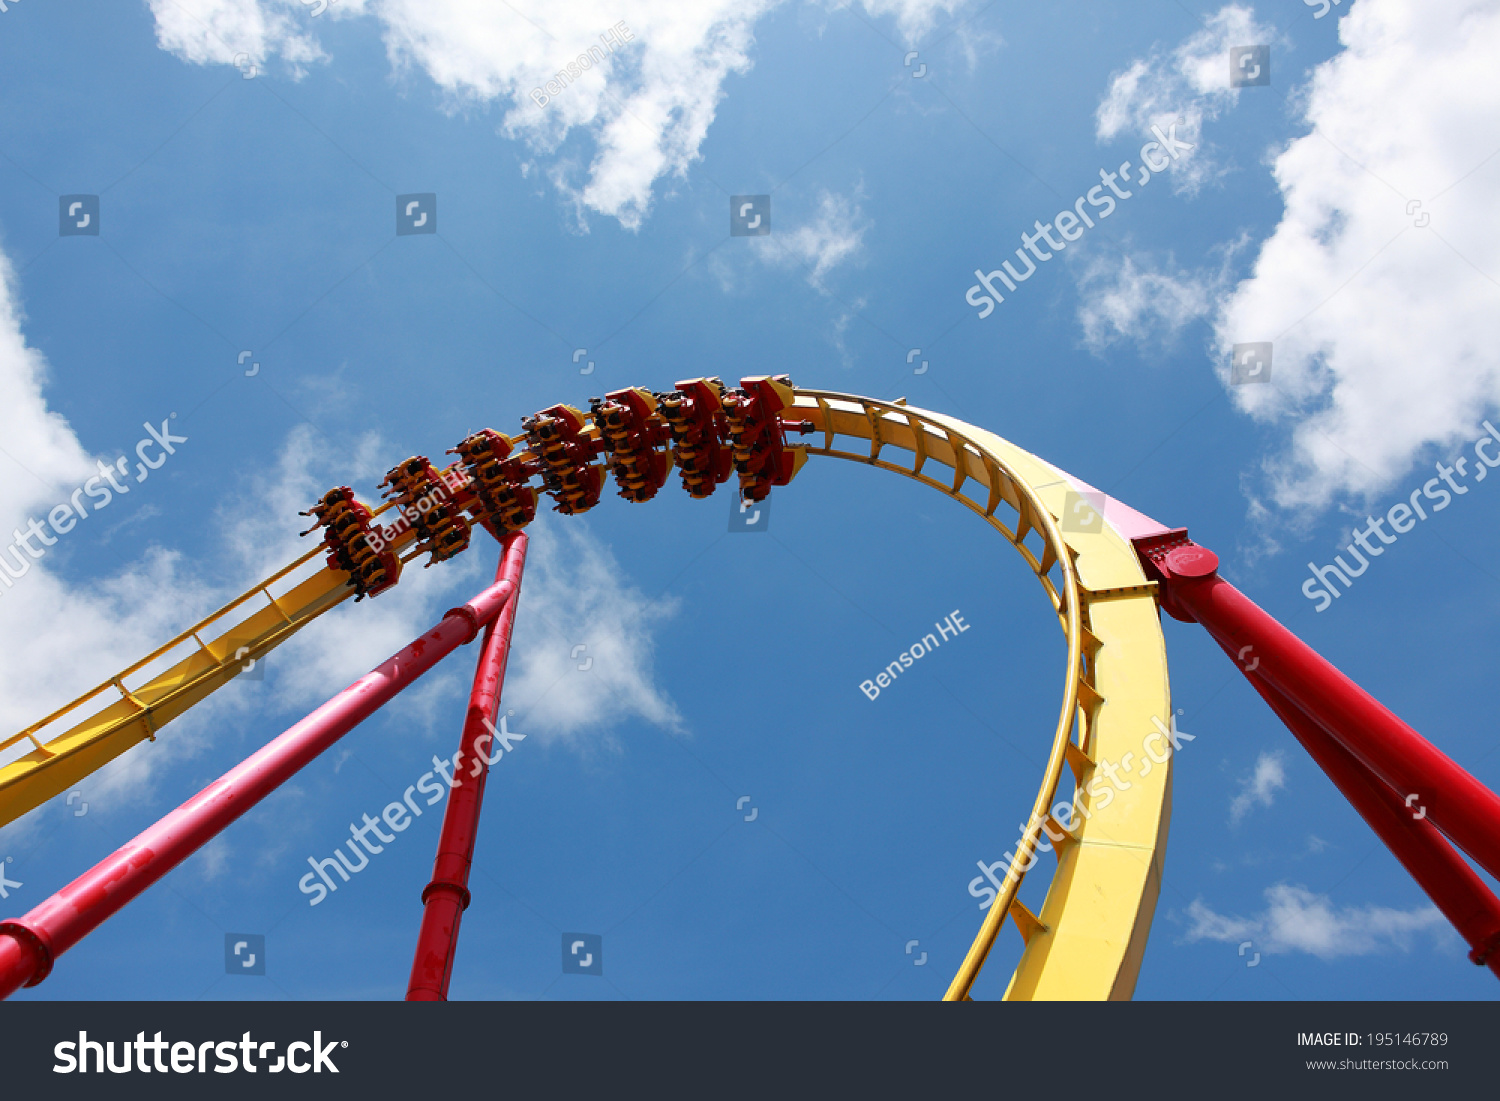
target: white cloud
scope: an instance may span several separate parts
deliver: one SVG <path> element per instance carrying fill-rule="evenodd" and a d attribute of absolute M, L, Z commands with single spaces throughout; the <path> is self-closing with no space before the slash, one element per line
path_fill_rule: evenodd
<path fill-rule="evenodd" d="M 1500 360 L 1495 355 L 1494 320 L 1500 289 L 1500 217 L 1492 198 L 1500 172 L 1493 121 L 1500 112 L 1500 88 L 1490 75 L 1500 45 L 1500 8 L 1488 0 L 1360 0 L 1338 24 L 1344 50 L 1319 67 L 1304 98 L 1306 122 L 1316 129 L 1286 146 L 1273 169 L 1286 208 L 1281 222 L 1262 248 L 1253 273 L 1226 302 L 1216 325 L 1223 363 L 1233 342 L 1275 341 L 1272 385 L 1235 387 L 1236 403 L 1259 420 L 1287 422 L 1291 435 L 1287 450 L 1268 464 L 1272 500 L 1284 509 L 1320 509 L 1343 495 L 1369 497 L 1401 477 L 1424 449 L 1472 440 L 1485 410 L 1500 403 Z"/>
<path fill-rule="evenodd" d="M 762 260 L 769 264 L 803 272 L 810 285 L 826 293 L 826 277 L 836 267 L 846 262 L 858 260 L 862 252 L 864 235 L 871 226 L 861 207 L 862 189 L 857 187 L 852 198 L 825 190 L 820 193 L 815 217 L 788 231 L 750 239 Z"/>
<path fill-rule="evenodd" d="M 850 349 L 846 338 L 849 330 L 867 306 L 867 297 L 861 296 L 847 303 L 847 309 L 843 310 L 833 324 L 832 343 L 839 353 L 842 364 L 845 368 L 854 368 L 855 358 Z"/>
<path fill-rule="evenodd" d="M 1080 303 L 1077 316 L 1083 329 L 1085 345 L 1096 355 L 1120 340 L 1141 344 L 1154 337 L 1172 338 L 1191 322 L 1207 313 L 1213 301 L 1210 289 L 1184 270 L 1172 275 L 1164 271 L 1141 270 L 1130 256 L 1114 261 L 1096 257 L 1079 279 Z"/>
<path fill-rule="evenodd" d="M 513 727 L 525 734 L 578 742 L 584 733 L 604 734 L 621 719 L 636 718 L 679 732 L 682 721 L 674 703 L 654 682 L 652 625 L 676 613 L 675 600 L 652 600 L 622 579 L 621 568 L 608 547 L 591 534 L 582 521 L 545 515 L 529 528 L 530 543 L 505 694 L 506 706 L 516 711 Z"/>
<path fill-rule="evenodd" d="M 53 569 L 66 543 L 35 562 L 13 545 L 9 533 L 24 529 L 32 517 L 43 517 L 98 472 L 98 459 L 88 453 L 63 417 L 48 408 L 43 393 L 48 369 L 40 353 L 25 342 L 15 274 L 8 258 L 0 253 L 0 439 L 5 440 L 0 459 L 0 532 L 6 533 L 0 542 L 12 571 L 24 573 L 0 587 L 0 628 L 8 643 L 0 671 L 0 729 L 18 730 L 153 648 L 177 620 L 209 606 L 210 590 L 185 578 L 178 555 L 157 548 L 110 577 L 85 588 L 70 588 Z M 111 514 L 96 503 L 67 535 L 51 537 L 55 540 L 98 538 Z M 119 443 L 126 449 L 145 432 L 133 425 Z M 127 475 L 121 483 L 138 494 L 149 492 L 150 484 L 138 485 Z M 110 501 L 118 515 L 131 506 Z"/>
<path fill-rule="evenodd" d="M 508 106 L 500 128 L 507 136 L 524 140 L 537 155 L 552 157 L 575 127 L 591 133 L 596 150 L 587 168 L 562 160 L 553 163 L 549 178 L 580 212 L 591 211 L 614 217 L 629 229 L 638 227 L 651 207 L 653 183 L 662 176 L 683 175 L 695 160 L 722 94 L 725 77 L 749 69 L 753 23 L 778 0 L 704 0 L 691 4 L 662 0 L 621 4 L 613 0 L 576 0 L 523 15 L 517 6 L 485 0 L 348 0 L 328 10 L 345 17 L 368 14 L 378 19 L 390 59 L 397 71 L 419 69 L 459 107 L 499 102 Z M 278 52 L 295 67 L 325 58 L 318 43 L 288 17 L 293 0 L 152 0 L 162 46 L 195 63 L 228 62 L 239 51 L 259 62 Z M 599 47 L 585 71 L 542 107 L 529 96 L 593 47 Z M 623 22 L 610 51 L 599 38 Z"/>
<path fill-rule="evenodd" d="M 1253 942 L 1256 950 L 1274 954 L 1302 952 L 1327 960 L 1348 956 L 1374 955 L 1394 948 L 1409 952 L 1414 935 L 1428 932 L 1440 939 L 1452 939 L 1447 922 L 1435 907 L 1425 906 L 1406 911 L 1377 906 L 1337 908 L 1327 896 L 1316 895 L 1304 887 L 1280 883 L 1265 891 L 1268 909 L 1251 919 L 1219 915 L 1198 899 L 1187 909 L 1192 925 L 1184 937 L 1188 941 L 1212 940 L 1227 943 Z"/>
<path fill-rule="evenodd" d="M 783 0 L 633 0 L 574 0 L 523 15 L 517 6 L 492 0 L 340 0 L 327 13 L 346 18 L 370 15 L 379 21 L 390 60 L 397 71 L 419 69 L 458 106 L 506 104 L 501 132 L 526 143 L 536 156 L 551 159 L 546 175 L 576 209 L 580 228 L 588 211 L 612 217 L 629 229 L 639 228 L 652 206 L 654 183 L 663 178 L 684 175 L 695 161 L 724 93 L 725 78 L 750 69 L 754 24 Z M 315 61 L 327 61 L 300 0 L 151 0 L 161 46 L 194 63 L 231 63 L 242 52 L 260 67 L 279 54 L 296 74 Z M 892 17 L 908 40 L 969 0 L 861 0 L 870 15 Z M 593 46 L 604 52 L 543 107 L 529 95 Z M 587 167 L 557 152 L 575 128 L 591 135 L 595 149 Z M 623 22 L 633 38 L 610 53 L 599 38 Z"/>
<path fill-rule="evenodd" d="M 9 469 L 6 477 L 0 478 L 0 520 L 23 523 L 26 515 L 56 504 L 59 493 L 70 490 L 96 472 L 95 461 L 79 443 L 64 417 L 46 408 L 42 393 L 49 371 L 40 353 L 26 344 L 22 331 L 23 317 L 18 298 L 17 278 L 8 257 L 0 253 L 0 442 L 0 455 Z M 0 692 L 0 709 L 5 705 Z"/>
<path fill-rule="evenodd" d="M 51 536 L 58 545 L 34 561 L 12 543 L 8 534 L 0 539 L 7 562 L 26 571 L 0 589 L 0 638 L 5 642 L 5 659 L 0 662 L 0 731 L 17 732 L 144 655 L 217 603 L 214 589 L 193 576 L 176 553 L 154 547 L 113 574 L 82 585 L 69 584 L 55 570 L 68 547 L 64 540 L 99 540 L 113 510 L 117 521 L 139 498 L 125 498 L 133 504 L 95 504 L 67 535 Z M 0 533 L 18 531 L 61 504 L 98 471 L 98 460 L 87 452 L 64 418 L 48 408 L 43 393 L 48 369 L 40 354 L 25 342 L 16 276 L 8 258 L 0 253 L 0 438 L 6 442 L 0 461 Z M 137 494 L 149 494 L 151 482 L 137 483 L 127 475 L 121 484 Z M 126 449 L 145 432 L 132 426 L 120 445 Z M 15 746 L 0 756 L 6 762 L 26 751 Z M 188 442 L 171 461 L 182 463 Z"/>
<path fill-rule="evenodd" d="M 1284 756 L 1278 751 L 1261 753 L 1251 774 L 1241 780 L 1241 790 L 1232 800 L 1230 806 L 1230 821 L 1238 824 L 1257 804 L 1268 808 L 1274 804 L 1274 794 L 1285 786 Z"/>
<path fill-rule="evenodd" d="M 190 865 L 204 881 L 210 883 L 221 878 L 231 868 L 234 852 L 225 836 L 221 834 L 211 839 L 190 858 Z"/>
<path fill-rule="evenodd" d="M 940 18 L 950 17 L 968 4 L 968 0 L 862 0 L 861 6 L 872 16 L 893 15 L 900 35 L 907 43 L 915 43 L 935 27 Z"/>
<path fill-rule="evenodd" d="M 1247 234 L 1215 250 L 1221 254 L 1218 268 L 1177 269 L 1170 254 L 1160 266 L 1149 257 L 1139 262 L 1128 254 L 1119 260 L 1094 254 L 1078 277 L 1080 300 L 1078 315 L 1086 347 L 1097 355 L 1121 340 L 1135 344 L 1170 343 L 1192 322 L 1213 315 L 1232 281 L 1230 268 L 1236 254 L 1250 242 Z"/>
<path fill-rule="evenodd" d="M 148 0 L 155 20 L 159 46 L 197 63 L 242 64 L 263 68 L 271 57 L 279 55 L 298 76 L 309 63 L 328 59 L 295 14 L 309 9 L 293 0 Z"/>
<path fill-rule="evenodd" d="M 1237 103 L 1241 89 L 1229 86 L 1231 47 L 1282 42 L 1275 29 L 1255 21 L 1253 9 L 1233 2 L 1205 20 L 1205 27 L 1170 50 L 1156 48 L 1149 57 L 1134 60 L 1125 70 L 1113 76 L 1109 89 L 1096 112 L 1096 137 L 1105 142 L 1122 133 L 1147 134 L 1153 125 L 1167 126 L 1180 118 L 1178 138 L 1195 145 L 1192 155 L 1171 161 L 1175 192 L 1193 194 L 1224 173 L 1202 129 L 1204 122 L 1212 121 Z"/>
<path fill-rule="evenodd" d="M 756 261 L 772 269 L 800 275 L 824 297 L 836 298 L 840 307 L 827 336 L 847 368 L 855 362 L 847 346 L 847 331 L 866 307 L 866 297 L 850 299 L 835 295 L 829 285 L 829 275 L 840 265 L 864 262 L 864 237 L 872 225 L 862 209 L 863 187 L 856 186 L 851 196 L 821 190 L 813 217 L 790 228 L 782 206 L 773 200 L 774 234 L 744 239 L 748 250 L 715 250 L 704 265 L 725 294 L 734 293 Z"/>

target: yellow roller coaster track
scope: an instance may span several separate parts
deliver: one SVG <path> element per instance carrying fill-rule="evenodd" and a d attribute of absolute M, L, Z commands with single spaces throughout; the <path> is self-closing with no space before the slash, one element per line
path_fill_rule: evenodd
<path fill-rule="evenodd" d="M 1102 784 L 1095 765 L 1142 760 L 1158 723 L 1171 723 L 1169 683 L 1153 583 L 1146 578 L 1128 538 L 1107 518 L 1064 532 L 1059 523 L 1066 505 L 1089 487 L 1003 439 L 957 419 L 894 402 L 802 388 L 782 418 L 807 422 L 823 437 L 803 445 L 808 453 L 860 462 L 904 475 L 949 495 L 982 517 L 1018 551 L 1045 590 L 1065 634 L 1067 650 L 1061 706 L 1047 761 L 1024 836 L 1002 830 L 992 840 L 1015 853 L 1006 878 L 945 997 L 966 1000 L 1007 915 L 1024 940 L 1023 952 L 1004 995 L 1008 999 L 1127 999 L 1134 990 L 1159 890 L 1170 813 L 1171 757 L 1133 773 L 1129 782 Z M 0 825 L 15 820 L 160 730 L 321 614 L 353 594 L 347 574 L 321 565 L 321 545 L 135 664 L 0 745 L 0 753 L 23 754 L 0 767 Z M 1052 839 L 1057 863 L 1043 905 L 1034 913 L 1019 898 L 1042 828 Z M 406 552 L 418 537 L 408 529 L 394 543 Z M 867 451 L 839 447 L 844 440 L 863 441 Z"/>

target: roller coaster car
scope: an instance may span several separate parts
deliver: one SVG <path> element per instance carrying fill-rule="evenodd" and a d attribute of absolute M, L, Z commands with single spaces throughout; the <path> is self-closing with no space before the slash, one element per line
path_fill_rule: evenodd
<path fill-rule="evenodd" d="M 601 466 L 585 466 L 544 470 L 543 477 L 545 488 L 555 499 L 554 510 L 566 515 L 577 515 L 595 506 L 598 502 L 602 491 L 605 473 Z"/>
<path fill-rule="evenodd" d="M 609 393 L 605 398 L 590 398 L 591 417 L 602 441 L 609 466 L 619 486 L 619 496 L 629 501 L 640 503 L 652 499 L 664 484 L 672 465 L 671 455 L 659 448 L 670 440 L 670 434 L 664 422 L 658 418 L 656 399 L 647 391 L 639 387 Z"/>
<path fill-rule="evenodd" d="M 604 447 L 585 435 L 587 424 L 584 414 L 569 405 L 556 405 L 522 421 L 529 447 L 542 464 L 541 472 L 545 488 L 556 500 L 554 510 L 569 516 L 582 513 L 598 503 L 604 480 L 604 468 L 592 464 L 593 457 Z"/>
<path fill-rule="evenodd" d="M 451 489 L 425 456 L 410 457 L 390 470 L 382 481 L 383 495 L 396 501 L 403 516 L 421 538 L 418 549 L 429 553 L 428 566 L 455 556 L 469 546 L 471 527 Z"/>
<path fill-rule="evenodd" d="M 343 517 L 357 515 L 352 508 L 360 508 L 351 488 L 344 485 L 331 490 L 309 511 L 298 512 L 303 516 L 313 516 L 316 522 L 308 529 L 299 534 L 304 537 L 322 526 L 333 525 Z"/>
<path fill-rule="evenodd" d="M 468 437 L 448 453 L 458 454 L 465 465 L 477 500 L 470 508 L 477 519 L 487 520 L 499 537 L 520 530 L 535 519 L 538 491 L 524 484 L 531 475 L 519 458 L 510 458 L 516 441 L 502 433 L 484 429 Z"/>
<path fill-rule="evenodd" d="M 510 457 L 515 443 L 509 436 L 489 429 L 481 429 L 463 440 L 457 447 L 449 450 L 448 454 L 457 454 L 469 467 L 482 466 L 491 462 L 500 463 Z"/>
<path fill-rule="evenodd" d="M 299 514 L 315 517 L 316 523 L 302 536 L 324 527 L 324 542 L 329 551 L 327 562 L 330 569 L 347 572 L 356 591 L 356 602 L 384 591 L 399 580 L 401 564 L 399 559 L 383 540 L 372 539 L 373 516 L 369 508 L 357 501 L 350 487 L 342 486 L 330 490 L 311 510 Z"/>
<path fill-rule="evenodd" d="M 683 487 L 695 498 L 706 498 L 733 473 L 733 454 L 725 442 L 727 428 L 722 403 L 725 387 L 719 378 L 701 378 L 676 382 L 676 391 L 657 394 L 657 410 L 671 434 L 674 460 L 681 471 Z"/>
<path fill-rule="evenodd" d="M 806 450 L 786 444 L 786 428 L 779 415 L 794 406 L 794 391 L 789 375 L 743 377 L 740 389 L 729 391 L 723 402 L 735 467 L 739 474 L 742 500 L 755 503 L 766 498 L 772 487 L 788 484 L 806 461 Z M 798 421 L 795 428 L 805 431 L 807 426 Z"/>

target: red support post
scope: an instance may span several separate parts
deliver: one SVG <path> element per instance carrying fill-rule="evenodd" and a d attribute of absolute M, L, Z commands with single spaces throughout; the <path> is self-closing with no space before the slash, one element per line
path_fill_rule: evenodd
<path fill-rule="evenodd" d="M 18 920 L 0 922 L 0 999 L 22 987 L 38 985 L 51 971 L 55 959 L 166 874 L 458 647 L 473 640 L 513 599 L 517 586 L 506 579 L 489 587 L 464 606 L 448 611 L 439 625 L 357 681 L 138 836 Z"/>
<path fill-rule="evenodd" d="M 462 917 L 470 902 L 468 883 L 490 762 L 498 758 L 493 741 L 527 550 L 527 536 L 518 532 L 505 537 L 495 580 L 511 584 L 515 593 L 499 617 L 487 627 L 453 770 L 457 783 L 448 798 L 431 880 L 421 894 L 424 908 L 406 1001 L 446 1001 Z M 461 772 L 460 762 L 473 762 L 467 772 Z"/>
<path fill-rule="evenodd" d="M 1500 797 L 1455 763 L 1217 573 L 1218 557 L 1177 530 L 1134 540 L 1147 573 L 1160 584 L 1161 607 L 1176 618 L 1204 626 L 1443 911 L 1472 945 L 1471 959 L 1500 973 L 1500 908 L 1481 880 L 1438 836 L 1438 830 L 1492 875 L 1500 875 Z"/>
<path fill-rule="evenodd" d="M 1470 960 L 1500 976 L 1500 901 L 1425 815 L 1425 808 L 1413 809 L 1321 728 L 1281 695 L 1256 671 L 1245 676 L 1313 759 L 1471 947 Z"/>

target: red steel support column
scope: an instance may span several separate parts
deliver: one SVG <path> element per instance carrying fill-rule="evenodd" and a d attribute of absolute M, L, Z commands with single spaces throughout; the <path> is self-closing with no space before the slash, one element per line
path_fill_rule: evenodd
<path fill-rule="evenodd" d="M 1278 693 L 1257 671 L 1245 671 L 1248 680 L 1355 809 L 1471 947 L 1470 960 L 1500 975 L 1500 901 L 1425 815 L 1425 809 L 1414 809 L 1367 769 L 1324 730 Z M 1233 660 L 1238 651 L 1226 651 Z"/>
<path fill-rule="evenodd" d="M 0 999 L 46 978 L 56 958 L 166 874 L 449 654 L 478 635 L 514 597 L 515 585 L 507 580 L 494 584 L 465 605 L 447 612 L 440 624 L 342 692 L 19 920 L 0 923 Z"/>
<path fill-rule="evenodd" d="M 1257 662 L 1257 671 L 1273 688 L 1329 734 L 1400 797 L 1413 796 L 1427 809 L 1427 818 L 1491 875 L 1500 877 L 1500 798 L 1372 697 L 1217 573 L 1218 559 L 1212 552 L 1186 540 L 1185 533 L 1175 532 L 1169 536 L 1136 541 L 1149 570 L 1164 583 L 1163 605 L 1173 615 L 1201 623 L 1224 649 L 1243 663 Z"/>
<path fill-rule="evenodd" d="M 462 916 L 470 901 L 468 883 L 490 761 L 495 758 L 492 733 L 500 702 L 527 549 L 527 535 L 515 533 L 505 538 L 496 581 L 512 584 L 515 593 L 499 617 L 487 627 L 453 770 L 457 784 L 449 794 L 431 880 L 422 893 L 424 908 L 406 1001 L 446 1001 Z M 474 762 L 462 771 L 460 762 Z"/>

